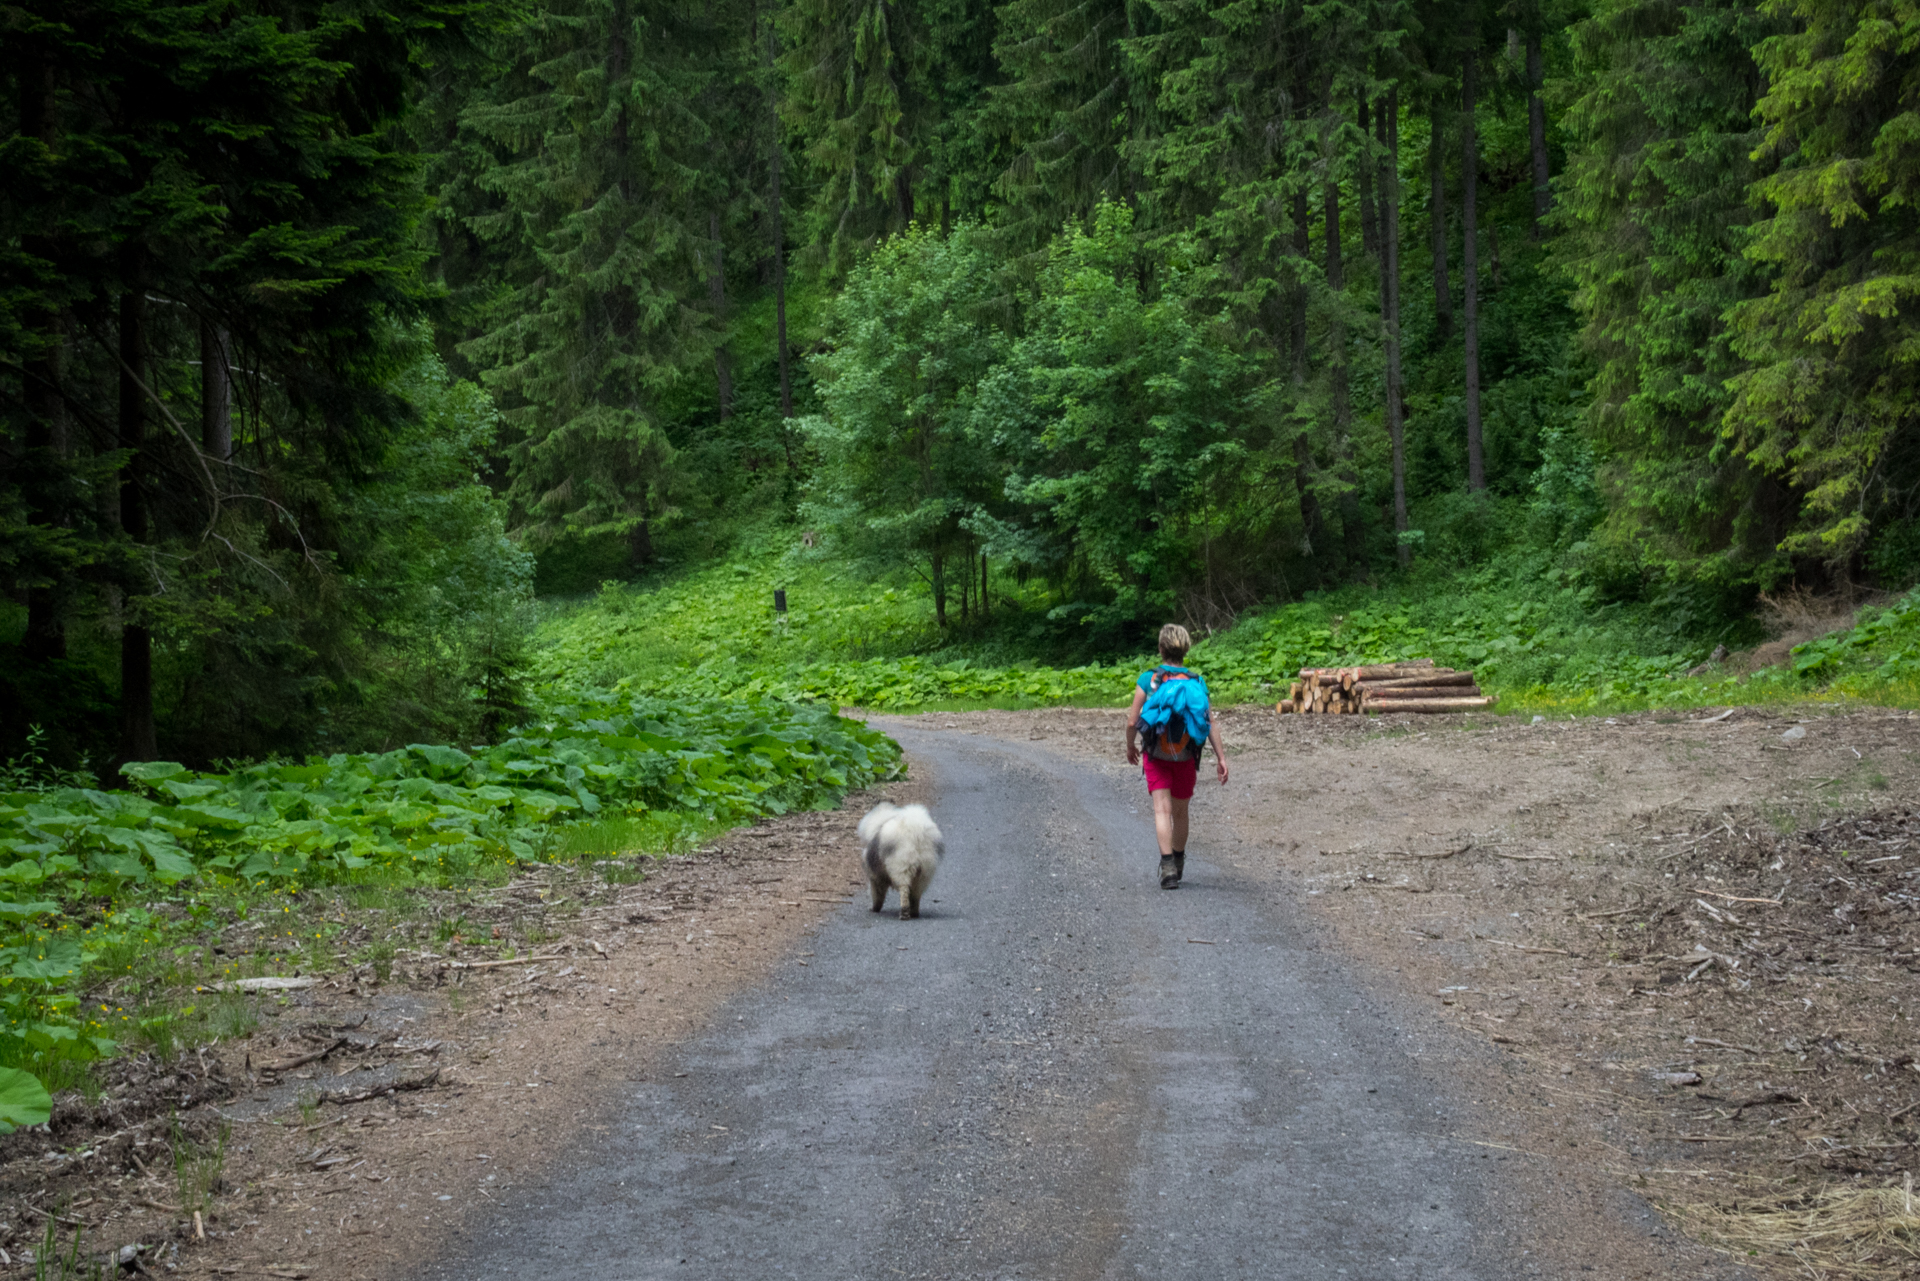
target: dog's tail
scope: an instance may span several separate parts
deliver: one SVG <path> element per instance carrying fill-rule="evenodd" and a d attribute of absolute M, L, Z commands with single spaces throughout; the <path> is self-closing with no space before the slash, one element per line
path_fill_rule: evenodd
<path fill-rule="evenodd" d="M 900 812 L 899 808 L 890 803 L 882 802 L 869 811 L 861 820 L 858 826 L 858 838 L 863 844 L 871 842 L 884 824 Z"/>

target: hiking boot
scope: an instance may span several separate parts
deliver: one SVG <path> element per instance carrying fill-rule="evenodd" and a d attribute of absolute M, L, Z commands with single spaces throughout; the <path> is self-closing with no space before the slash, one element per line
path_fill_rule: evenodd
<path fill-rule="evenodd" d="M 1160 858 L 1160 885 L 1163 890 L 1170 890 L 1176 888 L 1179 882 L 1178 862 L 1175 856 L 1167 855 Z"/>
<path fill-rule="evenodd" d="M 1184 851 L 1176 851 L 1173 855 L 1173 878 L 1177 885 L 1184 877 L 1184 863 L 1185 855 Z"/>

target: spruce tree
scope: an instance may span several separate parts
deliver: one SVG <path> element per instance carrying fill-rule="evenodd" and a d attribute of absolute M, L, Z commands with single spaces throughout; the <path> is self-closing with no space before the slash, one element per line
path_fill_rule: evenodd
<path fill-rule="evenodd" d="M 1746 257 L 1771 269 L 1771 291 L 1730 309 L 1734 348 L 1752 367 L 1736 375 L 1726 421 L 1733 443 L 1753 464 L 1785 479 L 1804 495 L 1799 516 L 1782 547 L 1841 569 L 1863 548 L 1883 507 L 1920 477 L 1920 436 L 1912 413 L 1920 388 L 1912 354 L 1920 348 L 1920 143 L 1913 126 L 1920 103 L 1920 48 L 1911 35 L 1917 15 L 1908 3 L 1801 0 L 1792 8 L 1798 27 L 1759 44 L 1755 56 L 1768 86 L 1755 111 L 1765 130 L 1759 153 L 1779 167 L 1754 184 L 1767 215 L 1756 222 Z"/>
<path fill-rule="evenodd" d="M 1586 422 L 1600 453 L 1610 538 L 1656 565 L 1736 581 L 1767 573 L 1792 500 L 1722 440 L 1722 420 L 1731 399 L 1725 383 L 1741 370 L 1724 317 L 1728 308 L 1767 289 L 1766 269 L 1742 255 L 1752 214 L 1747 189 L 1767 168 L 1751 158 L 1763 135 L 1751 115 L 1763 82 L 1751 50 L 1782 26 L 1749 0 L 1684 5 L 1676 0 L 1609 0 L 1573 30 L 1581 93 L 1564 118 L 1571 138 L 1558 215 L 1568 228 L 1552 248 L 1575 282 L 1583 345 L 1596 366 Z"/>
<path fill-rule="evenodd" d="M 549 537 L 566 530 L 624 536 L 635 564 L 651 559 L 653 525 L 675 507 L 672 451 L 658 413 L 658 395 L 689 368 L 708 362 L 723 339 L 710 304 L 718 238 L 714 234 L 718 194 L 707 174 L 716 140 L 699 108 L 725 67 L 723 42 L 698 11 L 660 0 L 568 0 L 533 15 L 515 40 L 509 67 L 464 113 L 462 126 L 494 151 L 495 159 L 478 184 L 499 199 L 498 210 L 476 215 L 471 224 L 508 266 L 483 330 L 460 349 L 500 399 L 506 425 L 510 494 L 536 533 Z"/>

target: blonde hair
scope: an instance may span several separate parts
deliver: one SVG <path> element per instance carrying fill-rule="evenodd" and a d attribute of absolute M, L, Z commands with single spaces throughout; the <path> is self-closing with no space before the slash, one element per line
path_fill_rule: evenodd
<path fill-rule="evenodd" d="M 1163 626 L 1158 636 L 1158 650 L 1161 657 L 1177 664 L 1181 662 L 1193 644 L 1188 630 L 1176 623 L 1170 623 Z"/>

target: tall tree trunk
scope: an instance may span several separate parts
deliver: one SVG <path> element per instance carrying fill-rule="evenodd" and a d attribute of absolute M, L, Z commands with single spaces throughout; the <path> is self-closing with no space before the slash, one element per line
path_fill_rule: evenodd
<path fill-rule="evenodd" d="M 1344 282 L 1340 187 L 1331 165 L 1323 185 L 1327 283 L 1332 294 L 1329 333 L 1329 374 L 1335 455 L 1343 487 L 1339 502 L 1347 573 L 1357 577 L 1365 570 L 1365 547 L 1351 434 L 1351 412 L 1346 325 L 1342 315 Z"/>
<path fill-rule="evenodd" d="M 210 320 L 203 319 L 200 326 L 202 450 L 213 460 L 223 463 L 230 461 L 233 453 L 231 355 L 230 332 Z"/>
<path fill-rule="evenodd" d="M 1363 252 L 1371 256 L 1379 252 L 1379 231 L 1374 193 L 1374 160 L 1369 145 L 1371 107 L 1364 91 L 1358 96 L 1357 111 L 1357 123 L 1363 141 L 1357 168 L 1357 184 Z"/>
<path fill-rule="evenodd" d="M 1288 291 L 1288 324 L 1293 378 L 1297 384 L 1305 384 L 1308 359 L 1308 343 L 1307 320 L 1309 293 L 1302 274 L 1296 271 L 1294 283 Z M 1292 247 L 1297 260 L 1304 267 L 1310 251 L 1309 202 L 1306 190 L 1294 191 L 1292 202 Z"/>
<path fill-rule="evenodd" d="M 945 574 L 945 559 L 942 551 L 936 549 L 931 554 L 931 585 L 936 615 L 936 626 L 943 629 L 948 626 L 947 611 L 947 586 Z"/>
<path fill-rule="evenodd" d="M 777 37 L 774 25 L 769 22 L 763 67 L 767 80 L 767 104 L 770 134 L 769 157 L 770 184 L 769 199 L 772 222 L 772 248 L 774 264 L 777 357 L 779 374 L 782 432 L 790 474 L 794 466 L 790 433 L 783 422 L 793 416 L 786 315 L 786 281 L 782 176 L 783 153 L 773 70 L 773 42 Z"/>
<path fill-rule="evenodd" d="M 1430 210 L 1430 238 L 1437 340 L 1443 343 L 1451 338 L 1453 318 L 1448 265 L 1447 195 L 1444 169 L 1445 131 L 1444 108 L 1437 100 L 1430 109 L 1431 135 L 1429 150 Z"/>
<path fill-rule="evenodd" d="M 1390 440 L 1394 519 L 1398 560 L 1403 569 L 1410 564 L 1411 548 L 1400 536 L 1410 528 L 1406 493 L 1404 410 L 1401 361 L 1399 183 L 1398 154 L 1398 88 L 1390 90 L 1380 120 L 1380 140 L 1386 158 L 1382 167 L 1381 211 L 1382 217 L 1382 304 L 1384 335 L 1386 416 Z"/>
<path fill-rule="evenodd" d="M 26 487 L 30 522 L 44 527 L 62 524 L 66 515 L 59 490 L 70 451 L 67 410 L 63 394 L 65 359 L 65 322 L 59 307 L 50 305 L 32 310 L 25 317 L 27 328 L 40 336 L 40 345 L 23 363 L 22 401 L 26 411 Z M 37 140 L 52 152 L 58 145 L 55 67 L 42 40 L 31 36 L 19 39 L 19 123 L 21 138 Z M 27 591 L 27 625 L 21 643 L 24 659 L 36 664 L 66 657 L 63 593 L 58 585 L 32 586 Z M 59 248 L 51 236 L 23 236 L 19 246 L 27 257 L 56 262 Z"/>
<path fill-rule="evenodd" d="M 1543 236 L 1543 222 L 1551 207 L 1550 175 L 1546 143 L 1546 120 L 1541 90 L 1543 82 L 1543 62 L 1541 34 L 1536 25 L 1527 33 L 1525 52 L 1533 184 L 1533 218 L 1531 235 L 1536 244 Z"/>
<path fill-rule="evenodd" d="M 716 325 L 724 331 L 727 321 L 727 304 L 724 269 L 724 246 L 722 241 L 719 210 L 710 211 L 710 238 L 713 243 L 714 261 L 709 280 L 710 305 Z M 730 346 L 724 341 L 716 346 L 714 354 L 719 419 L 724 422 L 730 418 L 733 411 L 733 390 Z"/>
<path fill-rule="evenodd" d="M 959 575 L 960 610 L 963 625 L 969 620 L 969 607 L 971 594 L 973 562 L 970 548 L 964 559 L 964 566 Z"/>
<path fill-rule="evenodd" d="M 137 249 L 129 252 L 128 284 L 119 301 L 118 445 L 129 454 L 119 475 L 119 522 L 125 535 L 135 544 L 145 543 L 150 535 L 147 505 L 143 488 L 146 394 L 140 383 L 147 377 L 147 307 L 142 259 Z M 151 634 L 146 626 L 129 622 L 122 624 L 120 663 L 120 741 L 115 763 L 153 760 L 157 754 L 153 699 Z"/>
<path fill-rule="evenodd" d="M 1306 554 L 1310 565 L 1318 566 L 1317 558 L 1326 544 L 1323 512 L 1315 489 L 1311 442 L 1304 413 L 1296 416 L 1301 425 L 1294 438 L 1295 480 Z M 1308 290 L 1303 280 L 1297 279 L 1288 292 L 1289 343 L 1292 362 L 1292 373 L 1296 394 L 1304 396 L 1308 359 L 1308 339 L 1307 326 Z M 1304 189 L 1293 193 L 1292 210 L 1293 247 L 1296 258 L 1304 266 L 1310 250 L 1309 199 Z"/>
<path fill-rule="evenodd" d="M 1470 49 L 1464 56 L 1462 84 L 1463 235 L 1463 327 L 1465 378 L 1465 401 L 1468 459 L 1468 481 L 1470 492 L 1481 492 L 1486 489 L 1482 434 L 1478 345 L 1477 169 L 1478 157 L 1475 117 L 1477 94 L 1477 51 Z"/>
<path fill-rule="evenodd" d="M 988 553 L 983 549 L 980 556 L 980 610 L 983 623 L 990 621 Z"/>

